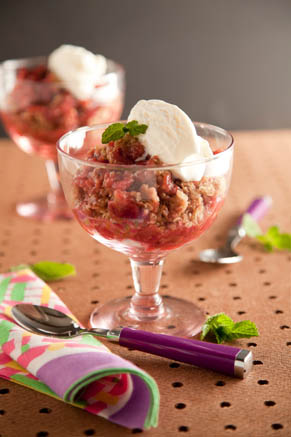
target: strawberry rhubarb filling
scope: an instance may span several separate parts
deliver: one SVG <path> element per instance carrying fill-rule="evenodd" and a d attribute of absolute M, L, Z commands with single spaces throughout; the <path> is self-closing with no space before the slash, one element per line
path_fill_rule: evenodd
<path fill-rule="evenodd" d="M 74 213 L 77 219 L 85 230 L 94 236 L 98 235 L 107 240 L 117 240 L 122 243 L 143 248 L 144 251 L 169 250 L 177 248 L 197 238 L 211 225 L 222 205 L 226 192 L 226 181 L 224 175 L 207 176 L 207 170 L 201 177 L 201 169 L 193 173 L 193 181 L 189 175 L 189 171 L 167 169 L 163 169 L 163 165 L 168 163 L 163 162 L 159 156 L 149 154 L 142 140 L 149 126 L 145 125 L 140 125 L 135 120 L 126 125 L 122 136 L 90 150 L 86 157 L 88 164 L 100 163 L 105 165 L 85 165 L 80 167 L 74 179 Z M 114 164 L 118 167 L 109 166 L 106 168 L 106 164 Z M 125 128 L 134 125 L 137 129 Z M 138 126 L 145 126 L 140 128 L 140 133 L 138 133 Z M 108 139 L 105 134 L 104 140 Z"/>

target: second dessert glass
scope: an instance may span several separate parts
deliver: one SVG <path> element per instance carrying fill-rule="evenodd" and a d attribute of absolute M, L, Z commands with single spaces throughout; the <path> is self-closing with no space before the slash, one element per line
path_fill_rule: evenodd
<path fill-rule="evenodd" d="M 118 299 L 96 308 L 91 315 L 90 322 L 92 327 L 115 329 L 123 325 L 155 332 L 181 336 L 193 336 L 200 330 L 205 318 L 204 311 L 192 303 L 176 297 L 160 296 L 159 287 L 165 257 L 170 252 L 196 239 L 211 226 L 221 208 L 226 196 L 231 174 L 233 150 L 233 138 L 226 130 L 203 123 L 194 123 L 198 134 L 208 141 L 214 152 L 213 157 L 192 163 L 156 166 L 152 165 L 116 165 L 87 160 L 89 150 L 102 146 L 100 137 L 109 124 L 81 128 L 64 135 L 59 141 L 57 146 L 61 179 L 66 198 L 77 220 L 86 232 L 99 242 L 128 256 L 131 264 L 135 293 L 131 299 L 127 298 Z M 185 182 L 178 177 L 186 172 L 189 176 L 192 170 L 198 180 Z"/>
<path fill-rule="evenodd" d="M 29 217 L 44 221 L 52 221 L 56 219 L 65 219 L 73 217 L 65 200 L 59 179 L 56 146 L 57 140 L 68 131 L 82 126 L 115 121 L 119 119 L 123 110 L 124 92 L 124 72 L 123 67 L 113 61 L 107 60 L 107 71 L 105 75 L 96 79 L 96 86 L 89 99 L 78 101 L 48 69 L 46 56 L 14 60 L 8 60 L 0 64 L 0 114 L 5 128 L 7 132 L 20 149 L 29 154 L 35 154 L 45 159 L 46 168 L 50 187 L 49 193 L 41 198 L 18 203 L 16 207 L 18 214 L 24 217 Z"/>

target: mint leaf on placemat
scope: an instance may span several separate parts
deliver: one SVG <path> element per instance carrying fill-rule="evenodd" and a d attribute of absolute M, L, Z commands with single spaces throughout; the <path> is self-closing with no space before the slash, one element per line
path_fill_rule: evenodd
<path fill-rule="evenodd" d="M 211 334 L 215 336 L 217 343 L 221 344 L 226 341 L 231 341 L 238 338 L 249 338 L 253 336 L 258 336 L 259 334 L 255 324 L 248 320 L 243 321 L 235 323 L 230 317 L 223 313 L 219 313 L 209 317 L 208 318 L 202 327 L 201 340 L 204 340 L 207 335 Z"/>
<path fill-rule="evenodd" d="M 214 334 L 216 338 L 217 343 L 222 343 L 226 339 L 228 335 L 231 331 L 233 327 L 234 323 L 230 317 L 223 313 L 218 313 L 218 314 L 208 317 L 207 321 L 204 324 L 202 328 L 201 341 L 210 333 Z"/>
<path fill-rule="evenodd" d="M 67 263 L 62 263 L 47 261 L 42 261 L 37 263 L 29 265 L 27 264 L 22 264 L 15 266 L 11 267 L 10 270 L 13 271 L 21 270 L 26 268 L 30 268 L 35 274 L 45 281 L 51 281 L 58 280 L 71 275 L 75 275 L 76 273 L 75 267 L 71 264 Z"/>
<path fill-rule="evenodd" d="M 291 250 L 291 234 L 285 233 L 280 233 L 278 226 L 273 226 L 268 229 L 268 231 L 263 235 L 258 235 L 257 238 L 264 246 L 268 251 L 272 251 L 274 247 L 275 248 L 283 250 Z"/>
<path fill-rule="evenodd" d="M 248 338 L 259 335 L 258 332 L 256 325 L 252 322 L 248 320 L 243 320 L 245 321 L 238 322 L 234 324 L 231 335 L 232 335 L 232 338 Z"/>
<path fill-rule="evenodd" d="M 242 223 L 246 233 L 249 237 L 255 238 L 262 243 L 267 251 L 271 251 L 275 248 L 282 250 L 291 250 L 291 234 L 287 233 L 281 233 L 278 226 L 272 226 L 268 229 L 266 233 L 264 234 L 257 223 L 250 214 L 245 214 L 243 217 L 243 221 Z"/>
<path fill-rule="evenodd" d="M 125 124 L 121 123 L 114 123 L 108 126 L 105 130 L 102 135 L 102 144 L 107 144 L 111 141 L 115 141 L 122 138 L 126 133 L 128 133 L 132 136 L 136 136 L 140 134 L 145 133 L 148 127 L 147 125 L 143 124 L 139 124 L 137 120 L 133 120 Z"/>

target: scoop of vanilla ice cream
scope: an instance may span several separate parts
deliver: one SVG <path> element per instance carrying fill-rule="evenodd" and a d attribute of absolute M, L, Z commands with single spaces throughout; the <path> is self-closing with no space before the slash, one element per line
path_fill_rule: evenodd
<path fill-rule="evenodd" d="M 206 166 L 200 154 L 196 153 L 190 155 L 184 159 L 181 166 L 177 168 L 171 170 L 174 175 L 178 178 L 184 181 L 200 181 L 204 175 Z"/>
<path fill-rule="evenodd" d="M 48 67 L 57 77 L 62 83 L 64 87 L 80 100 L 88 99 L 91 95 L 99 79 L 105 74 L 107 67 L 107 62 L 105 57 L 101 55 L 96 55 L 82 47 L 70 45 L 62 45 L 51 53 L 48 59 Z"/>
<path fill-rule="evenodd" d="M 187 164 L 191 162 L 196 164 L 177 167 L 171 171 L 175 176 L 187 181 L 193 180 L 198 181 L 203 177 L 205 170 L 205 165 L 202 161 L 206 158 L 211 158 L 213 155 L 211 148 L 206 140 L 198 136 L 193 123 L 186 113 L 177 106 L 160 100 L 141 100 L 132 108 L 127 121 L 136 120 L 140 123 L 148 125 L 147 132 L 138 136 L 144 146 L 147 153 L 151 155 L 157 155 L 165 164 Z"/>
<path fill-rule="evenodd" d="M 157 155 L 164 163 L 171 164 L 181 163 L 189 155 L 195 153 L 199 153 L 200 149 L 200 145 L 195 128 L 190 118 L 178 107 L 160 100 L 140 100 L 131 110 L 127 121 L 136 120 L 140 123 L 148 125 L 147 131 L 143 134 L 139 135 L 139 138 L 146 150 L 150 155 Z"/>

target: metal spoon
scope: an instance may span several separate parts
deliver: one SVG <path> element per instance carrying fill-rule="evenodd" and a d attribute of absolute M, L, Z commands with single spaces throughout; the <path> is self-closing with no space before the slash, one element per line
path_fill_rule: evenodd
<path fill-rule="evenodd" d="M 81 328 L 77 323 L 68 316 L 57 310 L 41 306 L 29 304 L 17 304 L 12 309 L 12 315 L 16 322 L 22 327 L 37 334 L 64 338 L 68 338 L 86 334 L 92 334 L 119 343 L 120 345 L 164 357 L 223 373 L 234 377 L 243 378 L 248 374 L 252 367 L 252 352 L 247 350 L 219 344 L 209 343 L 193 339 L 182 338 L 168 335 L 158 334 L 126 327 L 112 330 L 100 328 L 90 329 Z"/>
<path fill-rule="evenodd" d="M 239 218 L 235 226 L 230 229 L 228 233 L 226 242 L 224 246 L 216 249 L 207 249 L 200 252 L 199 257 L 200 261 L 208 263 L 214 263 L 227 264 L 240 262 L 243 258 L 243 256 L 236 253 L 234 249 L 246 234 L 245 230 L 242 226 L 242 222 L 243 216 L 246 213 L 250 214 L 258 222 L 265 214 L 270 207 L 272 203 L 272 198 L 269 196 L 262 196 L 254 200 L 249 207 Z"/>

